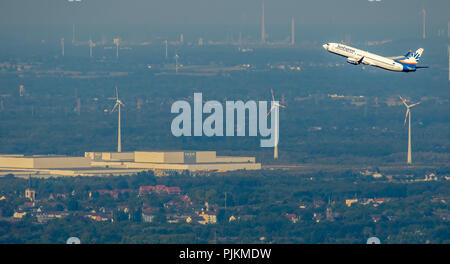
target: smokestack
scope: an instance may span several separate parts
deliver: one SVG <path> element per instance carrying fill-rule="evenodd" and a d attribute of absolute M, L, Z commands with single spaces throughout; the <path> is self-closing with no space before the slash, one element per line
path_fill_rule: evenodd
<path fill-rule="evenodd" d="M 168 42 L 169 41 L 165 40 L 165 57 L 166 61 L 168 58 Z"/>
<path fill-rule="evenodd" d="M 94 44 L 91 39 L 90 37 L 89 42 L 89 54 L 91 58 L 93 54 L 92 52 Z"/>
<path fill-rule="evenodd" d="M 72 40 L 72 44 L 75 44 L 75 24 L 73 24 Z"/>
<path fill-rule="evenodd" d="M 137 101 L 137 110 L 140 111 L 142 106 L 142 99 L 138 98 Z"/>
<path fill-rule="evenodd" d="M 114 43 L 116 46 L 116 58 L 120 57 L 119 56 L 119 48 L 120 42 L 119 38 L 114 38 Z"/>
<path fill-rule="evenodd" d="M 64 44 L 64 38 L 61 38 L 61 44 L 62 50 L 62 54 L 63 58 L 65 54 L 65 50 L 64 47 L 65 49 Z"/>
<path fill-rule="evenodd" d="M 425 8 L 423 9 L 422 10 L 422 17 L 423 15 L 422 19 L 423 17 L 422 26 L 423 26 L 422 31 L 422 37 L 425 41 L 426 37 L 426 12 Z"/>
<path fill-rule="evenodd" d="M 295 24 L 294 17 L 292 17 L 291 22 L 291 45 L 294 46 L 295 44 Z"/>
<path fill-rule="evenodd" d="M 77 101 L 76 112 L 79 116 L 80 115 L 81 109 L 81 102 L 80 98 L 77 98 Z"/>
<path fill-rule="evenodd" d="M 178 61 L 179 57 L 177 53 L 175 56 L 175 65 L 176 75 L 178 72 Z"/>
<path fill-rule="evenodd" d="M 19 88 L 19 94 L 21 97 L 24 96 L 25 92 L 24 85 L 20 85 Z"/>
<path fill-rule="evenodd" d="M 264 43 L 265 43 L 265 21 L 264 14 L 265 16 L 264 4 L 264 0 L 262 2 L 262 11 L 261 28 L 261 42 Z"/>

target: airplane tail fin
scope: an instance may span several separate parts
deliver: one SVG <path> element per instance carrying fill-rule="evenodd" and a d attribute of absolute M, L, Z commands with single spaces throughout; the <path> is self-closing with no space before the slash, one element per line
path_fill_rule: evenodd
<path fill-rule="evenodd" d="M 408 53 L 405 54 L 404 57 L 407 58 L 410 56 L 412 51 L 410 50 L 409 49 Z"/>
<path fill-rule="evenodd" d="M 419 62 L 419 58 L 422 56 L 424 49 L 422 48 L 420 48 L 413 53 L 412 54 L 411 50 L 405 55 L 405 59 L 401 61 L 409 64 L 417 64 Z"/>
<path fill-rule="evenodd" d="M 416 50 L 416 52 L 412 54 L 417 61 L 422 55 L 424 50 L 423 48 L 418 48 L 420 49 Z"/>

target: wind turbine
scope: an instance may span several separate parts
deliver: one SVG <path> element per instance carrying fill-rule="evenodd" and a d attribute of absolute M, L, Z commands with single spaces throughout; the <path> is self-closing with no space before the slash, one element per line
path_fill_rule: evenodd
<path fill-rule="evenodd" d="M 274 159 L 278 159 L 278 139 L 279 135 L 278 128 L 278 113 L 276 112 L 274 117 L 275 119 L 275 126 L 274 130 L 275 134 L 274 150 Z M 272 100 L 272 106 L 270 110 L 267 114 L 266 117 L 268 117 L 271 113 L 274 110 L 278 107 L 286 108 L 286 106 L 279 104 L 277 100 L 276 102 L 274 98 L 274 93 L 272 89 L 271 88 Z"/>
<path fill-rule="evenodd" d="M 399 95 L 399 97 L 407 109 L 404 122 L 404 125 L 406 125 L 407 118 L 409 117 L 408 139 L 408 147 L 407 160 L 407 164 L 412 164 L 411 145 L 411 112 L 410 108 L 411 108 L 419 104 L 421 104 L 421 102 L 418 102 L 414 104 L 410 105 L 407 104 L 405 99 L 403 98 Z"/>
<path fill-rule="evenodd" d="M 111 112 L 112 114 L 117 108 L 118 110 L 118 137 L 117 152 L 121 153 L 121 106 L 125 106 L 125 105 L 119 98 L 117 85 L 116 88 L 116 97 L 114 98 L 108 98 L 113 100 L 117 101 L 116 102 Z"/>

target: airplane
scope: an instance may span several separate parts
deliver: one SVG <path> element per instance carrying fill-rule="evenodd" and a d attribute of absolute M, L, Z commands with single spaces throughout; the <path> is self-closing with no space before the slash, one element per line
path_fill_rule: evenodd
<path fill-rule="evenodd" d="M 417 66 L 419 59 L 423 53 L 424 49 L 420 48 L 413 53 L 410 51 L 403 56 L 393 57 L 385 57 L 381 56 L 365 51 L 354 48 L 343 44 L 335 43 L 328 43 L 323 45 L 324 49 L 330 52 L 347 58 L 347 62 L 354 65 L 358 65 L 362 63 L 366 65 L 373 66 L 392 71 L 401 72 L 413 72 L 417 69 L 424 68 L 429 68 L 426 66 Z"/>

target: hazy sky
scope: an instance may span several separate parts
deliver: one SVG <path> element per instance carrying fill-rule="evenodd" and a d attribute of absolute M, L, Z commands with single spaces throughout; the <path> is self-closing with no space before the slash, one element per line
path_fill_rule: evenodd
<path fill-rule="evenodd" d="M 69 2 L 69 0 L 0 0 L 0 22 L 2 26 L 15 25 L 34 25 L 83 24 L 111 25 L 118 24 L 147 24 L 152 26 L 175 25 L 203 25 L 207 24 L 224 25 L 255 25 L 260 23 L 261 5 L 262 0 L 81 0 L 81 2 Z M 416 23 L 420 17 L 419 12 L 423 7 L 427 8 L 429 23 L 446 25 L 450 18 L 450 1 L 446 0 L 381 0 L 381 2 L 371 2 L 363 0 L 265 0 L 266 24 L 288 24 L 291 16 L 295 17 L 296 23 L 304 25 L 313 24 L 368 24 L 379 24 L 383 25 Z"/>

